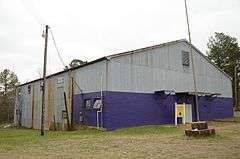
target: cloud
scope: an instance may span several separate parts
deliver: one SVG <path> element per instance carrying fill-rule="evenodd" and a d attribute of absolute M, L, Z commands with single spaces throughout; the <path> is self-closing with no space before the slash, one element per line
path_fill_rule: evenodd
<path fill-rule="evenodd" d="M 74 58 L 90 61 L 103 56 L 129 50 L 178 39 L 187 38 L 187 32 L 184 5 L 183 1 L 175 0 L 130 0 L 123 0 L 119 1 L 107 0 L 87 0 L 89 1 L 81 0 L 76 1 L 72 0 L 65 1 L 53 0 L 49 1 L 45 0 L 33 0 L 29 1 L 25 0 L 0 0 L 0 17 L 1 21 L 0 40 L 0 51 L 1 55 L 0 62 L 0 71 L 4 68 L 8 68 L 16 72 L 22 82 L 34 79 L 39 77 L 39 68 L 42 68 L 44 39 L 41 36 L 43 30 L 46 23 L 53 29 L 56 41 L 65 63 L 69 63 Z M 224 32 L 232 36 L 239 37 L 239 32 L 240 22 L 238 18 L 240 7 L 240 0 L 225 1 L 215 0 L 208 1 L 196 0 L 192 1 L 188 0 L 191 27 L 193 43 L 201 50 L 205 53 L 208 38 L 216 31 Z M 62 70 L 63 67 L 58 58 L 51 39 L 49 36 L 48 63 L 48 74 Z"/>

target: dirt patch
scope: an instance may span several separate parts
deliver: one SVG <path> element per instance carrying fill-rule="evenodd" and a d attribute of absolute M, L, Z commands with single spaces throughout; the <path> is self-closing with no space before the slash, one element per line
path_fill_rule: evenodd
<path fill-rule="evenodd" d="M 133 135 L 110 132 L 100 133 L 89 135 L 84 134 L 80 137 L 77 133 L 69 137 L 49 139 L 43 142 L 39 142 L 28 144 L 22 147 L 17 145 L 16 149 L 11 149 L 3 153 L 0 153 L 0 158 L 22 158 L 26 159 L 35 158 L 45 158 L 49 159 L 54 158 L 97 158 L 101 159 L 110 158 L 153 158 L 151 159 L 160 158 L 234 158 L 240 158 L 240 123 L 226 123 L 210 122 L 210 126 L 215 126 L 217 134 L 215 137 L 203 138 L 189 138 L 184 136 L 184 127 L 173 128 L 174 132 L 170 133 L 168 131 L 157 133 L 156 132 L 152 133 L 148 131 Z"/>

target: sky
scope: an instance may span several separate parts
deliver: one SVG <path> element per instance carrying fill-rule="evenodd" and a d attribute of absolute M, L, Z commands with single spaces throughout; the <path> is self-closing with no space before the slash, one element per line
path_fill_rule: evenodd
<path fill-rule="evenodd" d="M 65 64 L 69 64 L 72 59 L 79 59 L 85 61 L 91 61 L 98 58 L 112 54 L 158 44 L 170 41 L 182 39 L 188 39 L 186 19 L 185 15 L 184 0 L 86 0 L 0 0 L 0 71 L 7 68 L 15 72 L 22 83 L 36 79 L 42 75 L 44 44 L 44 40 L 42 33 L 46 24 L 50 26 L 56 41 L 57 45 Z M 200 50 L 204 53 L 206 53 L 208 39 L 216 32 L 223 32 L 240 40 L 240 0 L 188 0 L 189 15 L 192 38 L 192 43 Z M 63 65 L 60 61 L 50 35 L 49 36 L 47 74 L 51 74 L 63 70 Z"/>

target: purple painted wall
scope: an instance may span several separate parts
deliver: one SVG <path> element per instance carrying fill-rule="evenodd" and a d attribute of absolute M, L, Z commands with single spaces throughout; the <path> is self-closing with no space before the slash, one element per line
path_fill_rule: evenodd
<path fill-rule="evenodd" d="M 113 92 L 108 92 L 105 98 L 104 108 L 105 110 L 105 118 L 104 122 L 107 129 L 114 129 L 123 127 L 127 127 L 152 124 L 152 125 L 159 124 L 174 123 L 174 104 L 176 100 L 174 96 L 169 96 L 165 98 L 155 94 L 135 93 Z"/>
<path fill-rule="evenodd" d="M 218 119 L 222 119 L 230 117 L 233 117 L 233 99 L 231 98 L 213 98 L 209 99 L 202 97 L 201 97 L 199 101 L 200 108 L 199 111 L 200 109 L 199 115 L 200 113 L 200 120 L 209 120 Z"/>
<path fill-rule="evenodd" d="M 103 127 L 109 130 L 118 128 L 145 125 L 168 124 L 174 124 L 174 110 L 175 102 L 179 103 L 184 102 L 187 104 L 192 104 L 192 108 L 193 120 L 196 121 L 196 111 L 194 103 L 193 96 L 184 95 L 180 96 L 177 95 L 165 96 L 157 94 L 143 93 L 112 92 L 103 92 L 103 105 L 104 103 L 103 112 Z M 225 118 L 233 116 L 233 102 L 232 98 L 213 98 L 207 99 L 207 97 L 199 97 L 199 104 L 200 120 L 208 120 Z M 89 110 L 82 109 L 82 104 L 84 99 L 91 99 L 93 102 L 95 98 L 100 98 L 100 92 L 96 92 L 92 93 L 88 93 L 83 95 L 79 94 L 74 96 L 74 122 L 79 124 L 79 112 L 83 110 L 85 117 L 85 122 L 87 125 L 96 126 L 96 110 L 93 109 Z"/>
<path fill-rule="evenodd" d="M 86 93 L 82 95 L 83 94 L 78 94 L 74 96 L 73 103 L 73 109 L 74 119 L 74 123 L 79 124 L 80 124 L 80 112 L 83 112 L 84 114 L 84 120 L 85 124 L 92 126 L 96 126 L 96 114 L 98 109 L 85 109 L 83 105 L 84 105 L 84 101 L 87 99 L 90 99 L 91 101 L 92 106 L 95 100 L 96 99 L 100 98 L 100 92 L 95 92 L 93 93 Z"/>

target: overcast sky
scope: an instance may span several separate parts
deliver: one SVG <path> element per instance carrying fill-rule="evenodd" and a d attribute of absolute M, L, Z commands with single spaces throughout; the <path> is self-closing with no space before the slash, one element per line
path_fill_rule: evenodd
<path fill-rule="evenodd" d="M 15 72 L 22 83 L 39 77 L 42 71 L 44 39 L 41 36 L 45 24 L 50 25 L 55 36 L 56 41 L 62 56 L 67 65 L 74 58 L 90 61 L 107 55 L 139 48 L 179 39 L 187 39 L 187 32 L 184 5 L 184 0 L 74 0 L 0 0 L 0 71 L 7 68 Z M 240 0 L 188 0 L 192 38 L 193 44 L 197 47 L 204 53 L 206 52 L 206 46 L 208 38 L 216 32 L 222 32 L 240 39 Z M 62 70 L 63 67 L 59 60 L 51 38 L 49 37 L 48 67 L 47 72 L 50 74 Z"/>

